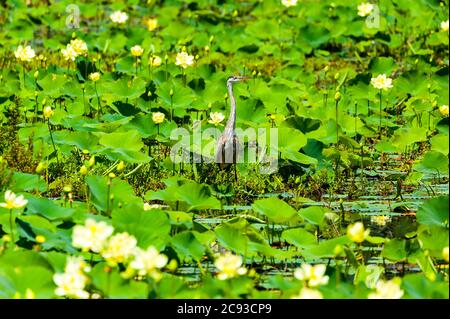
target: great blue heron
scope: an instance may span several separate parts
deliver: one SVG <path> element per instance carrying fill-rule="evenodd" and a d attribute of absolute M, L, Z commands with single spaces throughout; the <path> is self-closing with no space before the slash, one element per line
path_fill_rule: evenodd
<path fill-rule="evenodd" d="M 225 127 L 224 131 L 219 138 L 217 144 L 216 155 L 215 153 L 216 162 L 222 170 L 228 167 L 232 164 L 236 164 L 238 154 L 239 154 L 240 146 L 235 130 L 236 124 L 236 102 L 235 98 L 233 94 L 233 90 L 232 85 L 237 82 L 243 81 L 248 79 L 248 77 L 242 76 L 231 76 L 227 81 L 227 87 L 230 100 L 231 108 L 229 118 Z M 236 165 L 234 167 L 235 179 L 237 179 Z"/>

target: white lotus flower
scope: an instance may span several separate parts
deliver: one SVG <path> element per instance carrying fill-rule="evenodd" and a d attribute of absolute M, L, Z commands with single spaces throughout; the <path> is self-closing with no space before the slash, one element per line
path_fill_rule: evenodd
<path fill-rule="evenodd" d="M 110 16 L 110 20 L 111 18 L 112 22 L 119 24 L 123 24 L 128 20 L 128 16 L 125 12 L 119 11 L 114 11 Z"/>
<path fill-rule="evenodd" d="M 131 235 L 126 232 L 117 234 L 110 238 L 106 246 L 102 251 L 101 254 L 106 260 L 110 265 L 114 266 L 119 263 L 123 263 L 129 259 L 133 254 L 137 245 L 137 241 L 135 237 Z"/>
<path fill-rule="evenodd" d="M 326 271 L 326 266 L 322 264 L 315 265 L 313 266 L 306 263 L 301 265 L 301 268 L 297 268 L 294 272 L 294 277 L 299 280 L 306 281 L 309 287 L 315 287 L 328 284 L 329 277 L 324 275 Z"/>
<path fill-rule="evenodd" d="M 61 52 L 63 56 L 66 61 L 70 61 L 68 60 L 74 61 L 75 59 L 78 55 L 74 48 L 69 44 L 65 47 L 67 48 L 62 49 Z"/>
<path fill-rule="evenodd" d="M 364 225 L 362 222 L 357 222 L 353 224 L 348 226 L 347 231 L 347 235 L 353 242 L 360 243 L 364 241 L 366 239 L 370 232 L 370 230 L 365 230 Z"/>
<path fill-rule="evenodd" d="M 449 31 L 449 20 L 445 21 L 442 21 L 440 25 L 442 31 L 447 32 Z"/>
<path fill-rule="evenodd" d="M 177 54 L 176 59 L 176 65 L 180 65 L 182 68 L 186 68 L 194 63 L 194 56 L 187 54 L 189 53 L 183 52 L 181 52 Z"/>
<path fill-rule="evenodd" d="M 371 83 L 375 88 L 380 89 L 386 90 L 391 88 L 393 87 L 392 83 L 392 79 L 387 77 L 385 74 L 381 74 L 376 77 L 371 79 Z"/>
<path fill-rule="evenodd" d="M 89 293 L 86 291 L 84 289 L 88 281 L 88 279 L 84 274 L 76 272 L 67 272 L 63 273 L 54 274 L 53 280 L 57 286 L 55 290 L 55 294 L 59 296 L 65 296 L 73 298 L 85 299 L 89 298 Z"/>
<path fill-rule="evenodd" d="M 130 51 L 131 51 L 132 56 L 136 57 L 140 57 L 143 54 L 144 50 L 140 45 L 136 45 L 132 47 L 131 47 Z"/>
<path fill-rule="evenodd" d="M 85 221 L 85 225 L 78 225 L 73 228 L 72 239 L 72 245 L 77 248 L 80 248 L 86 251 L 100 252 L 104 246 L 108 238 L 113 232 L 114 228 L 103 221 L 98 222 L 89 218 Z"/>
<path fill-rule="evenodd" d="M 400 287 L 401 281 L 399 278 L 394 278 L 394 279 L 387 281 L 380 280 L 376 283 L 375 288 L 376 286 L 376 291 L 375 293 L 371 293 L 368 295 L 368 299 L 399 299 L 403 296 L 404 292 Z"/>
<path fill-rule="evenodd" d="M 70 45 L 77 55 L 81 55 L 86 53 L 88 52 L 87 43 L 80 39 L 74 39 L 70 41 Z"/>
<path fill-rule="evenodd" d="M 150 59 L 150 63 L 153 67 L 157 67 L 161 65 L 162 63 L 162 59 L 158 56 L 152 56 Z"/>
<path fill-rule="evenodd" d="M 155 271 L 164 267 L 168 263 L 168 258 L 164 254 L 160 254 L 158 250 L 154 247 L 151 246 L 145 250 L 140 248 L 136 248 L 133 253 L 134 259 L 130 263 L 130 267 L 135 270 L 137 270 L 139 275 L 143 276 L 147 275 L 153 275 Z"/>
<path fill-rule="evenodd" d="M 25 206 L 28 202 L 24 197 L 23 195 L 17 196 L 16 194 L 9 190 L 7 190 L 4 195 L 5 201 L 4 203 L 0 203 L 0 207 L 3 207 L 9 209 L 17 208 L 21 208 Z"/>
<path fill-rule="evenodd" d="M 281 0 L 281 2 L 284 6 L 289 7 L 296 6 L 298 1 L 299 0 Z"/>
<path fill-rule="evenodd" d="M 154 112 L 152 115 L 152 119 L 155 124 L 160 124 L 164 121 L 165 117 L 165 114 L 160 112 Z"/>
<path fill-rule="evenodd" d="M 299 295 L 293 296 L 292 299 L 323 299 L 323 296 L 321 292 L 315 289 L 304 287 L 301 291 Z"/>
<path fill-rule="evenodd" d="M 223 280 L 235 277 L 240 275 L 244 275 L 247 271 L 246 267 L 242 267 L 243 261 L 241 256 L 234 255 L 228 252 L 218 258 L 215 262 L 215 266 L 219 271 L 217 276 L 219 280 Z"/>
<path fill-rule="evenodd" d="M 225 116 L 220 112 L 211 112 L 210 115 L 210 120 L 208 120 L 208 123 L 216 125 L 218 125 L 224 120 Z"/>
<path fill-rule="evenodd" d="M 374 5 L 370 3 L 361 3 L 358 7 L 358 15 L 362 17 L 369 16 L 374 9 Z"/>
<path fill-rule="evenodd" d="M 34 50 L 29 46 L 24 47 L 20 45 L 19 45 L 14 54 L 15 54 L 15 57 L 21 61 L 26 62 L 30 62 L 36 55 Z"/>

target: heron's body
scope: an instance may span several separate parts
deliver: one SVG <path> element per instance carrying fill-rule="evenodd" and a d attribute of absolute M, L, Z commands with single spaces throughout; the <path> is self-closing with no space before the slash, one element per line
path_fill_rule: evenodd
<path fill-rule="evenodd" d="M 217 164 L 219 165 L 222 170 L 228 167 L 232 164 L 236 164 L 237 162 L 240 151 L 240 145 L 235 131 L 236 117 L 236 102 L 233 94 L 232 83 L 240 81 L 246 79 L 245 77 L 239 77 L 231 76 L 227 81 L 227 87 L 229 95 L 231 107 L 230 115 L 226 125 L 224 131 L 221 135 L 218 140 L 215 159 Z"/>

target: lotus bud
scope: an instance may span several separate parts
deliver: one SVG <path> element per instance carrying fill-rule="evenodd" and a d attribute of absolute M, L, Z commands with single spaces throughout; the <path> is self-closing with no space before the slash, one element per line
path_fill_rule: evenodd
<path fill-rule="evenodd" d="M 88 166 L 89 164 L 89 168 L 93 167 L 95 164 L 95 156 L 93 156 L 89 159 Z"/>
<path fill-rule="evenodd" d="M 174 259 L 172 259 L 167 265 L 166 267 L 168 270 L 173 272 L 177 270 L 178 265 L 177 261 Z"/>
<path fill-rule="evenodd" d="M 83 175 L 87 175 L 88 171 L 88 170 L 85 165 L 82 165 L 79 171 L 79 173 Z"/>
<path fill-rule="evenodd" d="M 125 166 L 124 162 L 122 161 L 121 160 L 117 166 L 117 170 L 118 172 L 122 172 L 124 170 Z"/>
<path fill-rule="evenodd" d="M 35 171 L 36 171 L 37 174 L 40 174 L 46 167 L 46 165 L 44 163 L 40 162 L 37 166 Z"/>
<path fill-rule="evenodd" d="M 42 235 L 37 235 L 35 238 L 36 242 L 41 244 L 45 242 L 46 240 L 46 238 Z"/>
<path fill-rule="evenodd" d="M 49 106 L 46 106 L 43 111 L 44 118 L 49 119 L 54 113 L 53 109 Z"/>
<path fill-rule="evenodd" d="M 340 101 L 341 97 L 341 95 L 339 91 L 336 91 L 334 98 L 336 102 Z"/>

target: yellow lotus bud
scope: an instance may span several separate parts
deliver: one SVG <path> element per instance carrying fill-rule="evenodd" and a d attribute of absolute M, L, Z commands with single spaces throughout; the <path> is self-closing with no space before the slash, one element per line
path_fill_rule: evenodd
<path fill-rule="evenodd" d="M 117 166 L 117 170 L 118 172 L 122 172 L 124 170 L 125 166 L 124 162 L 122 161 L 121 160 Z"/>
<path fill-rule="evenodd" d="M 89 168 L 93 167 L 95 164 L 95 156 L 92 156 L 89 160 L 88 162 Z"/>
<path fill-rule="evenodd" d="M 255 69 L 252 73 L 252 76 L 255 76 L 257 73 Z"/>
<path fill-rule="evenodd" d="M 2 241 L 5 242 L 10 242 L 11 241 L 11 237 L 9 235 L 5 235 L 2 237 Z"/>
<path fill-rule="evenodd" d="M 449 248 L 448 246 L 444 248 L 443 247 L 442 254 L 443 258 L 448 264 L 449 260 Z"/>
<path fill-rule="evenodd" d="M 111 173 L 108 174 L 108 177 L 110 178 L 114 178 L 117 176 L 115 174 L 111 172 Z"/>
<path fill-rule="evenodd" d="M 171 96 L 175 95 L 174 94 L 174 93 L 173 89 L 170 89 L 169 94 Z"/>
<path fill-rule="evenodd" d="M 328 65 L 324 67 L 324 72 L 328 72 L 329 70 L 329 66 Z"/>
<path fill-rule="evenodd" d="M 39 71 L 38 70 L 34 72 L 34 78 L 37 79 L 39 75 Z"/>
<path fill-rule="evenodd" d="M 207 53 L 208 52 L 210 51 L 210 47 L 208 45 L 204 47 L 204 49 Z"/>
<path fill-rule="evenodd" d="M 172 272 L 176 270 L 178 266 L 177 261 L 174 259 L 173 259 L 167 264 L 166 268 L 170 271 L 172 271 Z"/>
<path fill-rule="evenodd" d="M 44 118 L 48 119 L 49 118 L 54 114 L 54 113 L 53 109 L 50 106 L 46 106 L 43 111 Z"/>
<path fill-rule="evenodd" d="M 364 226 L 362 222 L 355 222 L 357 223 L 348 226 L 347 231 L 347 235 L 353 242 L 360 243 L 364 241 L 365 239 L 369 234 L 370 230 L 365 230 Z"/>
<path fill-rule="evenodd" d="M 37 174 L 40 174 L 46 167 L 46 165 L 44 163 L 40 162 L 37 166 L 35 171 L 36 171 Z"/>
<path fill-rule="evenodd" d="M 157 19 L 155 18 L 149 18 L 147 21 L 147 27 L 149 31 L 152 31 L 156 29 L 158 24 Z"/>
<path fill-rule="evenodd" d="M 37 235 L 35 238 L 36 242 L 41 244 L 45 242 L 46 240 L 46 238 L 42 235 Z"/>
<path fill-rule="evenodd" d="M 447 105 L 443 105 L 439 107 L 439 109 L 440 113 L 444 116 L 448 116 L 449 114 L 449 106 Z"/>
<path fill-rule="evenodd" d="M 334 79 L 337 80 L 338 80 L 340 75 L 339 72 L 335 74 Z"/>
<path fill-rule="evenodd" d="M 29 288 L 27 288 L 25 294 L 25 299 L 35 299 L 35 293 Z"/>
<path fill-rule="evenodd" d="M 335 96 L 334 97 L 335 101 L 340 101 L 341 97 L 341 95 L 339 91 L 336 91 Z"/>
<path fill-rule="evenodd" d="M 211 35 L 209 39 L 210 44 L 212 41 L 213 43 L 214 37 L 215 39 L 214 35 Z"/>

